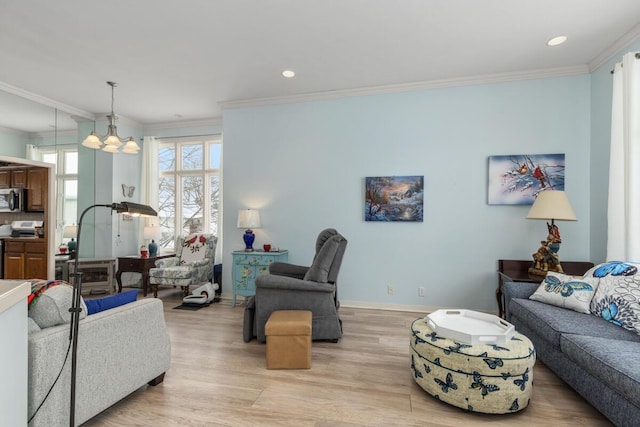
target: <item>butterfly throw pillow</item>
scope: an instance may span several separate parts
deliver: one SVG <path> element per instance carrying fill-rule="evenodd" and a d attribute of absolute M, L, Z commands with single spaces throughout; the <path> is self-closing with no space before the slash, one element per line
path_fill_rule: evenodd
<path fill-rule="evenodd" d="M 589 314 L 591 301 L 599 285 L 599 279 L 592 277 L 576 277 L 555 272 L 549 272 L 533 295 L 530 296 L 529 299 L 573 310 L 582 313 Z"/>
<path fill-rule="evenodd" d="M 640 334 L 640 263 L 613 261 L 597 265 L 585 274 L 600 279 L 600 284 L 592 300 L 590 308 L 591 313 L 617 325 Z"/>

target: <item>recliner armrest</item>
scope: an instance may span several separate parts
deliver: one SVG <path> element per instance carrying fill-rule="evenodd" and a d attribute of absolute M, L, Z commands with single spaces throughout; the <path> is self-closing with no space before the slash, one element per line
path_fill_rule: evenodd
<path fill-rule="evenodd" d="M 270 274 L 275 275 L 295 278 L 299 279 L 303 279 L 306 273 L 310 267 L 306 266 L 302 266 L 281 262 L 275 262 L 269 265 L 269 270 Z"/>
<path fill-rule="evenodd" d="M 330 283 L 321 283 L 293 278 L 284 276 L 270 275 L 264 275 L 258 277 L 255 282 L 257 292 L 259 288 L 266 289 L 271 289 L 290 290 L 304 292 L 323 292 L 330 293 L 335 291 L 335 286 Z"/>

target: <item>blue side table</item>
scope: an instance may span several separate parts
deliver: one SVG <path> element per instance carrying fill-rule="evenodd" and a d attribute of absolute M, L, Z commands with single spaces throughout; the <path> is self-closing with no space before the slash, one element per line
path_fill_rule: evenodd
<path fill-rule="evenodd" d="M 269 265 L 274 262 L 288 262 L 288 250 L 283 250 L 266 252 L 259 250 L 251 252 L 239 251 L 232 252 L 233 259 L 232 282 L 233 294 L 232 307 L 236 306 L 236 299 L 238 295 L 246 297 L 255 295 L 255 279 L 260 275 L 269 274 Z"/>

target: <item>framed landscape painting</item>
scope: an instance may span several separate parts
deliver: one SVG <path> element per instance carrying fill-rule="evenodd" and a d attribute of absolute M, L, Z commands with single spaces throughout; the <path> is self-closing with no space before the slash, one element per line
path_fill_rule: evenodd
<path fill-rule="evenodd" d="M 512 155 L 490 156 L 489 160 L 488 205 L 528 205 L 532 204 L 540 191 L 555 190 L 563 191 L 565 183 L 565 154 L 537 154 L 533 155 Z"/>
<path fill-rule="evenodd" d="M 390 222 L 394 221 L 407 222 L 423 222 L 424 176 L 389 176 L 387 177 L 365 177 L 365 221 L 379 221 Z"/>

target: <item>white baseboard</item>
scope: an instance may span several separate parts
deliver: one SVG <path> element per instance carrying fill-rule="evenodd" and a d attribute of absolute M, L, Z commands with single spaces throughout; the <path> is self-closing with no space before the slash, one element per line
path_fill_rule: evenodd
<path fill-rule="evenodd" d="M 340 300 L 340 308 L 353 308 L 378 310 L 397 311 L 422 313 L 426 315 L 436 310 L 445 308 L 452 309 L 460 307 L 444 307 L 421 305 L 392 304 L 371 302 L 355 301 L 346 301 Z M 226 304 L 232 305 L 231 304 L 233 298 L 231 294 L 221 293 L 220 302 Z M 236 298 L 236 306 L 243 306 L 245 297 L 241 296 Z M 485 311 L 487 313 L 497 315 L 497 312 Z"/>

